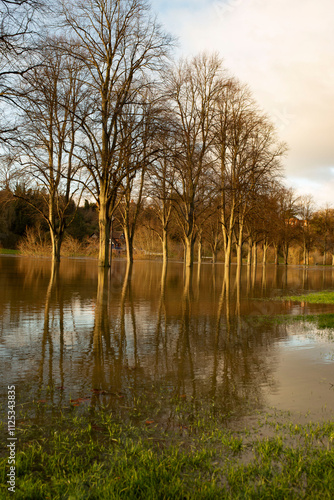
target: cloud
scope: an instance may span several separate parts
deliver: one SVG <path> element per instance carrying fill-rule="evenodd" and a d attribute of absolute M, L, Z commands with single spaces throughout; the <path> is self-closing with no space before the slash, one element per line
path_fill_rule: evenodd
<path fill-rule="evenodd" d="M 334 14 L 334 3 L 330 0 L 256 0 L 221 0 L 211 1 L 199 0 L 190 2 L 153 0 L 153 7 L 161 11 L 161 18 L 167 29 L 180 37 L 180 49 L 183 54 L 193 54 L 203 51 L 218 51 L 232 74 L 248 84 L 261 107 L 272 117 L 283 140 L 288 142 L 290 152 L 286 161 L 286 175 L 296 182 L 316 179 L 318 183 L 334 185 L 334 111 L 334 31 L 332 25 Z M 326 189 L 329 202 L 332 194 Z"/>

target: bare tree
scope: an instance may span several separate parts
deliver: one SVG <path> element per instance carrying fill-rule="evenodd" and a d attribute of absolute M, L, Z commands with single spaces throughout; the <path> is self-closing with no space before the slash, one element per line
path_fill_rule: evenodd
<path fill-rule="evenodd" d="M 121 224 L 123 228 L 127 252 L 127 259 L 129 263 L 133 263 L 133 243 L 139 217 L 142 210 L 144 201 L 147 194 L 147 184 L 146 179 L 148 170 L 153 163 L 159 151 L 159 147 L 156 138 L 157 134 L 161 135 L 161 116 L 160 99 L 146 88 L 144 94 L 137 96 L 136 103 L 126 107 L 130 113 L 123 113 L 121 130 L 122 142 L 121 155 L 124 166 L 125 176 L 120 188 L 120 197 L 119 212 L 121 216 Z"/>
<path fill-rule="evenodd" d="M 221 244 L 222 238 L 222 234 L 220 216 L 220 200 L 218 196 L 213 199 L 211 205 L 203 215 L 202 221 L 203 237 L 209 246 L 212 253 L 212 262 L 214 265 L 217 261 L 217 254 Z"/>
<path fill-rule="evenodd" d="M 39 192 L 44 201 L 44 205 L 35 204 L 32 198 L 21 193 L 15 195 L 24 199 L 38 211 L 47 222 L 50 232 L 52 244 L 52 257 L 54 262 L 60 262 L 60 250 L 65 230 L 73 217 L 73 198 L 78 191 L 79 187 L 74 181 L 80 165 L 75 158 L 75 142 L 79 127 L 75 119 L 75 110 L 85 98 L 85 91 L 81 82 L 82 74 L 82 65 L 57 49 L 57 40 L 50 39 L 47 46 L 42 50 L 43 65 L 36 67 L 26 76 L 20 103 L 21 111 L 20 144 L 16 151 L 16 157 L 10 182 L 24 182 L 26 187 Z"/>
<path fill-rule="evenodd" d="M 175 172 L 174 167 L 176 159 L 178 156 L 178 129 L 169 114 L 165 114 L 165 123 L 161 130 L 157 138 L 157 147 L 158 149 L 156 158 L 149 168 L 148 175 L 149 173 L 148 185 L 151 209 L 155 215 L 154 220 L 158 222 L 156 227 L 150 223 L 150 229 L 157 234 L 162 244 L 163 264 L 166 265 L 168 261 L 168 234 L 173 212 L 173 188 L 175 176 Z"/>
<path fill-rule="evenodd" d="M 214 114 L 214 102 L 221 85 L 220 75 L 221 71 L 221 62 L 217 56 L 200 55 L 189 61 L 182 61 L 174 70 L 170 70 L 168 78 L 168 87 L 172 108 L 178 120 L 180 129 L 179 139 L 181 152 L 175 163 L 175 176 L 173 185 L 175 194 L 175 210 L 182 232 L 185 251 L 185 258 L 186 266 L 191 267 L 193 263 L 193 252 L 197 234 L 196 225 L 196 210 L 204 207 L 203 198 L 211 189 L 210 171 L 212 163 L 210 152 Z"/>
<path fill-rule="evenodd" d="M 314 243 L 315 239 L 315 235 L 312 226 L 312 221 L 314 214 L 315 210 L 314 203 L 312 196 L 308 195 L 301 197 L 299 201 L 298 212 L 300 219 L 300 236 L 302 244 L 303 254 L 303 262 L 305 266 L 310 264 L 310 252 Z"/>
<path fill-rule="evenodd" d="M 285 145 L 277 142 L 274 129 L 267 117 L 258 111 L 249 90 L 234 80 L 230 80 L 224 85 L 217 101 L 217 116 L 215 124 L 215 133 L 214 150 L 216 158 L 218 186 L 221 194 L 221 218 L 226 267 L 230 266 L 233 241 L 235 241 L 237 248 L 237 261 L 240 266 L 244 236 L 245 223 L 257 206 L 258 197 L 267 191 L 273 179 L 280 172 L 280 160 L 285 151 Z"/>
<path fill-rule="evenodd" d="M 148 74 L 152 83 L 155 73 L 160 70 L 171 45 L 171 38 L 165 34 L 150 13 L 149 7 L 145 0 L 88 0 L 84 2 L 75 0 L 65 1 L 63 5 L 64 24 L 85 52 L 81 59 L 91 75 L 86 82 L 91 94 L 91 116 L 82 123 L 86 138 L 85 161 L 91 180 L 91 193 L 96 199 L 99 212 L 99 230 L 100 234 L 99 265 L 105 267 L 109 265 L 109 239 L 112 213 L 115 208 L 117 193 L 123 180 L 130 172 L 134 171 L 136 167 L 123 162 L 121 157 L 122 143 L 122 116 L 126 105 L 134 101 L 139 88 L 139 80 L 144 86 L 148 80 L 142 79 L 143 73 Z"/>
<path fill-rule="evenodd" d="M 282 186 L 275 180 L 270 184 L 267 191 L 260 194 L 257 199 L 257 202 L 248 221 L 248 225 L 250 226 L 248 233 L 253 235 L 252 239 L 262 244 L 263 256 L 262 263 L 264 267 L 267 263 L 268 248 L 276 241 L 277 233 L 279 230 L 279 226 L 277 225 L 278 215 L 278 194 Z"/>
<path fill-rule="evenodd" d="M 276 232 L 276 237 L 274 243 L 276 255 L 275 260 L 275 264 L 278 264 L 278 254 L 279 248 L 281 248 L 283 255 L 285 265 L 288 264 L 289 253 L 292 243 L 297 239 L 299 227 L 299 221 L 297 217 L 298 213 L 298 207 L 299 199 L 291 188 L 289 189 L 281 185 L 277 198 L 278 206 L 276 224 L 277 231 Z"/>

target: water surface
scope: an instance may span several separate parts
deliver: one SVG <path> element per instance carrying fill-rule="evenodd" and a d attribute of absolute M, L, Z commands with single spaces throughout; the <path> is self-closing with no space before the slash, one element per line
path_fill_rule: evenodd
<path fill-rule="evenodd" d="M 52 270 L 50 260 L 0 256 L 0 356 L 2 379 L 1 398 L 5 398 L 7 385 L 15 384 L 20 403 L 32 404 L 45 399 L 55 404 L 69 404 L 71 399 L 89 397 L 89 404 L 113 408 L 121 404 L 130 404 L 138 394 L 156 397 L 157 390 L 198 402 L 215 401 L 219 412 L 236 417 L 271 407 L 303 414 L 309 412 L 313 418 L 322 419 L 332 417 L 334 410 L 334 345 L 326 333 L 305 322 L 282 323 L 264 320 L 279 315 L 293 315 L 334 312 L 333 306 L 299 304 L 275 299 L 282 296 L 310 291 L 334 290 L 334 272 L 331 268 L 275 267 L 242 268 L 241 280 L 237 279 L 235 267 L 226 277 L 223 265 L 204 264 L 199 268 L 195 266 L 192 275 L 185 273 L 182 263 L 170 263 L 166 271 L 159 262 L 137 261 L 130 272 L 123 261 L 114 261 L 110 272 L 99 271 L 96 260 L 74 259 L 63 260 L 58 270 Z"/>

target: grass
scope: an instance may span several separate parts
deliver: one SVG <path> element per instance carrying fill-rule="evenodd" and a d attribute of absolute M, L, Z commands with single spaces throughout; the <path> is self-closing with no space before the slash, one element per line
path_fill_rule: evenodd
<path fill-rule="evenodd" d="M 304 295 L 283 297 L 282 300 L 286 300 L 302 302 L 318 304 L 334 304 L 334 291 L 323 291 L 319 292 L 311 293 Z"/>
<path fill-rule="evenodd" d="M 298 323 L 303 322 L 315 324 L 316 328 L 320 330 L 328 330 L 327 335 L 328 340 L 334 340 L 334 314 L 328 313 L 321 314 L 289 315 L 259 316 L 249 316 L 246 321 L 249 323 L 261 325 L 260 324 L 274 325 Z"/>
<path fill-rule="evenodd" d="M 18 255 L 20 254 L 19 250 L 9 249 L 0 248 L 0 254 L 7 255 Z"/>
<path fill-rule="evenodd" d="M 168 416 L 163 410 L 162 399 L 154 404 L 138 400 L 121 415 L 102 407 L 94 408 L 84 404 L 78 406 L 56 407 L 50 403 L 38 403 L 35 410 L 18 410 L 17 422 L 16 488 L 15 497 L 21 499 L 180 499 L 278 499 L 291 498 L 330 499 L 334 488 L 334 422 L 300 424 L 290 421 L 286 414 L 275 412 L 257 415 L 255 421 L 245 420 L 239 429 L 230 425 L 229 419 L 221 414 L 213 404 L 199 405 L 193 401 L 181 400 L 170 396 Z M 2 452 L 0 462 L 0 498 L 6 498 L 7 452 Z M 4 425 L 1 430 L 2 440 L 6 439 Z"/>
<path fill-rule="evenodd" d="M 296 316 L 288 315 L 262 316 L 250 317 L 248 321 L 269 324 L 284 324 L 303 321 L 316 324 L 318 329 L 334 329 L 334 314 L 330 313 L 325 313 L 321 314 L 316 314 L 294 315 Z M 301 302 L 313 304 L 334 304 L 334 291 L 322 291 L 301 295 L 297 295 L 285 296 L 277 300 Z M 333 332 L 330 332 L 329 338 L 333 340 Z"/>

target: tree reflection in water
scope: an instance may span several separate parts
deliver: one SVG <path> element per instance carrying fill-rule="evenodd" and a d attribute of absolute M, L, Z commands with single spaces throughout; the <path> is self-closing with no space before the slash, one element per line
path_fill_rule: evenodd
<path fill-rule="evenodd" d="M 49 386 L 48 396 L 53 403 L 68 402 L 70 397 L 90 396 L 90 404 L 116 408 L 121 398 L 127 399 L 127 406 L 138 396 L 154 397 L 162 387 L 177 397 L 185 396 L 196 405 L 210 399 L 222 414 L 239 413 L 264 404 L 268 388 L 275 388 L 275 366 L 276 346 L 287 334 L 286 326 L 254 321 L 254 316 L 288 313 L 294 305 L 280 302 L 252 300 L 281 294 L 292 289 L 333 288 L 333 271 L 278 268 L 270 265 L 265 269 L 246 266 L 225 273 L 223 266 L 203 264 L 192 272 L 190 268 L 184 269 L 182 264 L 169 263 L 167 268 L 158 263 L 136 262 L 133 267 L 114 261 L 111 270 L 97 269 L 94 262 L 65 261 L 58 267 L 51 267 L 50 263 L 16 259 L 5 261 L 0 261 L 2 285 L 0 292 L 1 332 L 0 341 L 3 348 L 4 382 L 14 380 L 18 383 L 30 385 L 36 398 L 41 398 L 44 387 Z"/>

